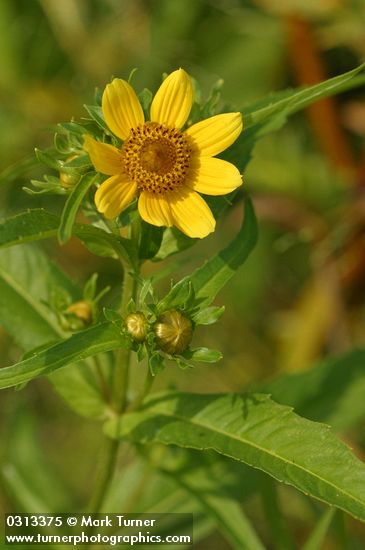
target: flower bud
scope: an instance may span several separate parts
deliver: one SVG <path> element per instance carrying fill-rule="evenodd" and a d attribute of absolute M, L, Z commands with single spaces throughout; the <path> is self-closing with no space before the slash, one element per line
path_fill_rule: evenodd
<path fill-rule="evenodd" d="M 66 313 L 74 314 L 77 318 L 81 320 L 85 326 L 91 324 L 93 319 L 93 315 L 92 304 L 87 301 L 82 300 L 72 304 L 67 308 Z"/>
<path fill-rule="evenodd" d="M 135 341 L 139 342 L 143 342 L 146 337 L 148 325 L 146 318 L 143 313 L 139 312 L 131 313 L 125 318 L 125 324 L 127 331 L 132 337 Z"/>
<path fill-rule="evenodd" d="M 61 171 L 60 174 L 60 178 L 61 184 L 64 189 L 70 189 L 74 187 L 78 182 L 80 179 L 80 174 L 74 173 L 75 174 L 68 173 Z"/>
<path fill-rule="evenodd" d="M 172 355 L 182 353 L 187 348 L 191 341 L 193 332 L 192 328 L 192 324 L 190 320 L 177 310 L 169 310 L 160 316 L 154 327 L 157 343 L 161 350 Z"/>
<path fill-rule="evenodd" d="M 77 171 L 72 171 L 72 172 L 61 170 L 60 173 L 60 178 L 61 184 L 64 189 L 70 189 L 73 187 L 79 182 L 80 178 L 80 173 Z M 77 158 L 77 155 L 70 155 L 65 162 L 65 166 L 67 166 L 67 163 Z"/>

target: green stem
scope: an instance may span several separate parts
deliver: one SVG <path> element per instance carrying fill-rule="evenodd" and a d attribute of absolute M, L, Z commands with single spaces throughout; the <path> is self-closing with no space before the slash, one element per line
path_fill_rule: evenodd
<path fill-rule="evenodd" d="M 331 523 L 336 512 L 336 508 L 328 508 L 322 515 L 316 524 L 302 548 L 302 550 L 319 550 L 322 548 Z"/>
<path fill-rule="evenodd" d="M 274 547 L 281 550 L 294 550 L 295 546 L 290 534 L 285 523 L 285 519 L 282 513 L 276 487 L 276 483 L 266 475 L 262 480 L 261 485 L 261 495 L 266 518 L 270 528 Z"/>
<path fill-rule="evenodd" d="M 119 440 L 108 439 L 106 442 L 99 472 L 96 482 L 95 491 L 91 498 L 89 506 L 90 512 L 97 513 L 101 509 L 114 474 L 115 466 L 118 454 L 119 444 Z M 117 352 L 111 399 L 113 408 L 117 414 L 121 414 L 125 411 L 127 404 L 129 377 L 129 373 L 131 358 L 131 350 L 121 349 Z M 123 288 L 121 310 L 121 314 L 125 315 L 130 298 L 135 296 L 137 282 L 131 273 L 125 269 L 124 274 Z"/>
<path fill-rule="evenodd" d="M 99 383 L 100 389 L 102 393 L 105 402 L 110 403 L 111 399 L 111 390 L 105 378 L 103 370 L 101 364 L 100 364 L 98 356 L 94 356 L 93 358 L 92 356 L 92 362 L 95 369 L 96 376 Z"/>
<path fill-rule="evenodd" d="M 119 414 L 123 413 L 127 407 L 128 401 L 129 374 L 131 358 L 131 350 L 127 349 L 121 349 L 117 351 L 116 361 L 116 365 L 113 380 L 113 406 L 115 411 Z M 137 286 L 136 278 L 129 272 L 125 271 L 123 286 L 122 304 L 120 310 L 122 316 L 126 316 L 127 306 L 131 298 L 135 298 Z"/>
<path fill-rule="evenodd" d="M 342 550 L 346 550 L 350 548 L 349 534 L 345 515 L 343 511 L 337 509 L 333 521 L 333 525 L 335 533 L 336 538 L 339 546 Z"/>
<path fill-rule="evenodd" d="M 128 408 L 128 412 L 134 411 L 138 409 L 144 400 L 145 398 L 149 393 L 152 387 L 153 383 L 155 379 L 155 376 L 153 376 L 148 365 L 147 364 L 147 369 L 145 381 L 143 387 L 140 392 L 136 397 L 135 399 Z"/>
<path fill-rule="evenodd" d="M 96 488 L 94 493 L 91 498 L 88 509 L 91 513 L 98 513 L 101 509 L 108 489 L 113 476 L 118 452 L 119 442 L 118 440 L 110 439 L 108 438 L 105 443 L 104 451 L 100 461 L 101 466 L 96 481 Z"/>
<path fill-rule="evenodd" d="M 127 409 L 128 401 L 129 374 L 131 358 L 131 350 L 125 349 L 120 349 L 117 354 L 116 366 L 113 384 L 113 403 L 115 410 L 118 414 L 122 414 Z M 124 265 L 124 275 L 122 297 L 122 301 L 120 311 L 122 317 L 126 317 L 128 304 L 132 297 L 135 301 L 137 290 L 137 272 L 133 274 L 129 271 L 129 266 Z M 131 225 L 129 229 L 129 236 L 132 242 L 137 246 L 140 238 L 140 220 L 137 218 Z"/>

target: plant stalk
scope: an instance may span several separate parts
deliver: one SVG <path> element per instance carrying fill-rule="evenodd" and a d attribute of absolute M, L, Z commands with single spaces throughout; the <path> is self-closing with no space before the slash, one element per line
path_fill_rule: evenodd
<path fill-rule="evenodd" d="M 126 409 L 128 402 L 129 375 L 131 358 L 131 349 L 118 349 L 116 360 L 116 365 L 113 379 L 112 400 L 112 404 L 114 409 L 117 414 L 122 414 Z M 122 300 L 120 311 L 121 315 L 125 317 L 128 304 L 131 298 L 135 298 L 137 287 L 137 283 L 136 279 L 129 271 L 125 270 L 125 274 L 124 278 Z"/>
<path fill-rule="evenodd" d="M 276 482 L 267 476 L 264 476 L 261 481 L 261 496 L 266 518 L 271 532 L 273 547 L 279 550 L 294 550 L 295 546 L 290 533 L 287 527 L 280 505 L 279 497 L 276 488 Z"/>
<path fill-rule="evenodd" d="M 89 512 L 94 513 L 98 513 L 101 509 L 114 472 L 118 452 L 119 444 L 118 440 L 108 438 L 105 442 L 104 452 L 100 462 L 101 466 L 96 480 L 95 491 L 90 500 L 88 508 Z"/>
<path fill-rule="evenodd" d="M 119 448 L 119 441 L 108 438 L 106 442 L 99 472 L 96 482 L 95 491 L 91 498 L 90 503 L 88 508 L 90 512 L 98 513 L 102 507 L 104 500 L 113 477 Z M 126 409 L 128 401 L 128 396 L 129 374 L 131 358 L 131 351 L 126 349 L 121 349 L 117 351 L 115 371 L 114 373 L 111 400 L 111 404 L 116 414 L 122 414 Z M 135 297 L 137 282 L 131 273 L 125 268 L 124 275 L 122 301 L 120 311 L 123 316 L 126 314 L 127 306 L 131 298 Z"/>
<path fill-rule="evenodd" d="M 155 379 L 155 376 L 153 376 L 150 369 L 148 365 L 147 364 L 147 369 L 146 376 L 143 387 L 142 388 L 140 392 L 136 397 L 135 399 L 130 405 L 126 411 L 131 412 L 137 410 L 140 406 L 144 400 L 145 398 L 149 393 L 152 387 L 153 383 Z"/>

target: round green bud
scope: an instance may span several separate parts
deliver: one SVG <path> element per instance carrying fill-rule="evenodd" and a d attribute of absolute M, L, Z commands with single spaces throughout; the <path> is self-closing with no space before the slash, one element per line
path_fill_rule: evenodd
<path fill-rule="evenodd" d="M 147 320 L 143 313 L 139 312 L 129 313 L 125 319 L 125 325 L 127 331 L 135 341 L 139 342 L 143 342 L 145 339 L 147 334 L 148 324 Z"/>
<path fill-rule="evenodd" d="M 180 312 L 177 310 L 169 310 L 161 315 L 154 326 L 154 330 L 156 335 L 156 340 L 157 344 L 161 350 L 171 355 L 180 354 L 187 348 L 191 341 L 193 332 L 192 322 Z"/>

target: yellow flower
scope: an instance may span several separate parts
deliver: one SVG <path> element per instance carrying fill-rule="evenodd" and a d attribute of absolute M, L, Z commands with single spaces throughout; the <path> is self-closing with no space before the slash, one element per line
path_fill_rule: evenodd
<path fill-rule="evenodd" d="M 146 122 L 142 108 L 133 88 L 125 80 L 115 79 L 105 88 L 102 100 L 103 115 L 110 130 L 124 142 L 120 149 L 109 144 L 98 142 L 89 135 L 85 135 L 85 147 L 96 170 L 110 176 L 98 189 L 95 195 L 96 208 L 109 220 L 119 215 L 135 197 L 139 196 L 138 209 L 141 216 L 146 222 L 158 226 L 175 226 L 190 237 L 203 238 L 215 229 L 215 220 L 209 207 L 199 193 L 210 195 L 224 195 L 236 189 L 242 182 L 240 174 L 236 167 L 228 162 L 214 157 L 232 144 L 242 131 L 242 118 L 240 112 L 220 114 L 194 124 L 182 133 L 181 129 L 188 118 L 192 106 L 193 96 L 191 80 L 184 70 L 178 69 L 166 78 L 155 95 L 150 108 L 150 121 Z"/>

